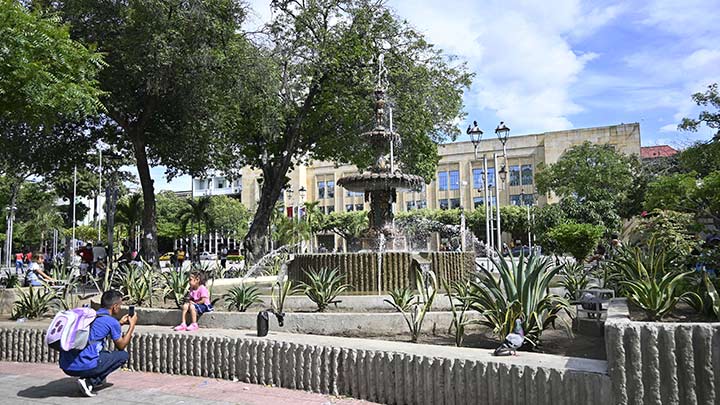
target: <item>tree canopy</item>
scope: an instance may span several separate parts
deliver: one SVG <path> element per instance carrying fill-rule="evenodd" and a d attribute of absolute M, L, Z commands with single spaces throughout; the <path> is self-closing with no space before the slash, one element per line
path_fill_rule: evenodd
<path fill-rule="evenodd" d="M 684 118 L 677 128 L 688 131 L 697 131 L 699 127 L 703 124 L 716 131 L 714 135 L 715 140 L 720 141 L 720 95 L 717 82 L 709 85 L 706 91 L 702 93 L 699 92 L 692 95 L 693 101 L 699 106 L 705 107 L 710 106 L 714 108 L 715 112 L 706 110 L 701 112 L 697 118 Z"/>
<path fill-rule="evenodd" d="M 239 3 L 233 0 L 156 0 L 109 2 L 90 0 L 65 0 L 51 3 L 70 26 L 73 38 L 94 46 L 105 55 L 107 66 L 98 76 L 101 89 L 107 94 L 102 98 L 108 115 L 99 120 L 99 131 L 107 143 L 135 157 L 143 194 L 143 246 L 146 258 L 153 263 L 157 257 L 157 231 L 154 187 L 149 168 L 151 164 L 165 165 L 170 175 L 184 172 L 195 174 L 206 169 L 215 151 L 208 135 L 214 133 L 212 95 L 219 87 L 214 84 L 225 48 L 239 29 L 244 12 Z"/>
<path fill-rule="evenodd" d="M 228 57 L 230 67 L 222 91 L 216 95 L 221 99 L 224 150 L 227 157 L 220 159 L 229 169 L 251 166 L 261 169 L 264 177 L 259 206 L 246 241 L 251 253 L 256 253 L 260 246 L 259 239 L 267 227 L 271 211 L 287 181 L 287 173 L 297 163 L 311 159 L 331 160 L 366 167 L 373 159 L 362 134 L 374 125 L 372 103 L 378 75 L 378 61 L 381 54 L 387 69 L 388 97 L 394 109 L 394 126 L 403 136 L 402 144 L 396 149 L 406 172 L 422 175 L 428 180 L 433 177 L 438 158 L 436 144 L 459 133 L 454 123 L 461 114 L 463 89 L 469 85 L 471 76 L 463 64 L 452 61 L 424 39 L 422 35 L 392 13 L 382 2 L 365 0 L 317 0 L 308 2 L 272 1 L 274 18 L 259 37 L 248 43 L 239 38 Z"/>

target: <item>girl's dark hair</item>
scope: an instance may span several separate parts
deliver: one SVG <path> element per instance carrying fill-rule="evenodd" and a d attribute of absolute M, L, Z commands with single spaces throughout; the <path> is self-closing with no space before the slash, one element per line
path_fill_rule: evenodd
<path fill-rule="evenodd" d="M 195 270 L 190 273 L 190 277 L 197 278 L 200 282 L 201 285 L 205 285 L 206 281 L 206 276 L 204 272 L 199 271 Z"/>

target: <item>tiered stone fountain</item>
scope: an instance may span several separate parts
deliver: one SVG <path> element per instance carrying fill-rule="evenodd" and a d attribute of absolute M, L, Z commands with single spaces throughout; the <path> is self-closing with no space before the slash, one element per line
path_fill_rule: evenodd
<path fill-rule="evenodd" d="M 370 201 L 369 228 L 361 239 L 363 249 L 370 250 L 406 250 L 407 244 L 405 236 L 397 232 L 393 225 L 393 215 L 392 204 L 396 201 L 397 191 L 407 191 L 421 188 L 424 181 L 422 177 L 415 175 L 405 174 L 390 165 L 387 158 L 390 142 L 398 144 L 399 134 L 384 127 L 385 105 L 385 90 L 379 86 L 375 91 L 375 126 L 372 131 L 362 134 L 368 139 L 368 143 L 374 154 L 374 164 L 362 173 L 344 177 L 338 180 L 338 184 L 347 190 L 364 193 L 366 201 Z"/>
<path fill-rule="evenodd" d="M 393 205 L 399 192 L 422 188 L 424 180 L 421 176 L 406 174 L 389 162 L 394 160 L 388 154 L 391 144 L 399 144 L 399 134 L 385 127 L 386 91 L 386 81 L 382 57 L 380 57 L 378 80 L 374 95 L 375 124 L 372 130 L 363 134 L 373 154 L 374 162 L 370 167 L 361 168 L 361 173 L 344 177 L 338 180 L 338 185 L 350 191 L 363 192 L 370 204 L 369 227 L 361 238 L 362 252 L 348 253 L 297 254 L 288 267 L 288 277 L 298 281 L 307 281 L 306 271 L 323 268 L 336 268 L 346 276 L 346 282 L 350 284 L 354 293 L 380 293 L 401 287 L 415 287 L 415 269 L 434 272 L 440 280 L 455 281 L 463 278 L 474 268 L 474 252 L 409 252 L 406 237 L 393 226 Z"/>

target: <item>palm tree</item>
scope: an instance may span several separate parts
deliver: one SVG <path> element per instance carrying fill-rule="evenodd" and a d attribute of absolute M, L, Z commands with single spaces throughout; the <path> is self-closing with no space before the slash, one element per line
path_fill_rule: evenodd
<path fill-rule="evenodd" d="M 26 234 L 36 235 L 40 234 L 40 246 L 42 251 L 45 252 L 45 237 L 51 230 L 55 229 L 62 230 L 64 221 L 60 213 L 55 205 L 51 203 L 46 203 L 37 208 L 34 212 L 31 220 L 27 225 L 25 229 Z"/>
<path fill-rule="evenodd" d="M 304 218 L 309 229 L 310 237 L 309 245 L 310 243 L 310 251 L 313 252 L 313 241 L 317 232 L 321 230 L 322 224 L 322 219 L 323 213 L 319 207 L 319 201 L 314 201 L 310 202 L 304 202 L 305 214 Z"/>
<path fill-rule="evenodd" d="M 116 207 L 115 220 L 116 224 L 123 225 L 126 227 L 128 234 L 128 241 L 130 246 L 133 246 L 133 242 L 135 238 L 135 230 L 137 226 L 141 224 L 143 209 L 143 198 L 141 193 L 136 193 L 125 197 L 118 201 Z"/>
<path fill-rule="evenodd" d="M 209 229 L 210 215 L 209 209 L 211 204 L 211 198 L 208 196 L 204 196 L 197 199 L 190 199 L 186 200 L 188 205 L 180 212 L 179 217 L 183 229 L 187 229 L 188 224 L 192 223 L 195 227 L 197 231 L 198 242 L 201 237 L 201 225 L 205 225 L 206 230 Z M 190 248 L 190 254 L 193 259 L 199 257 L 193 248 L 192 239 L 191 237 Z"/>

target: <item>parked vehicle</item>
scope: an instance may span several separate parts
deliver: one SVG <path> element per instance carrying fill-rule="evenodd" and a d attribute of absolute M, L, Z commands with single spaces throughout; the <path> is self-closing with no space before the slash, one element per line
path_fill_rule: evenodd
<path fill-rule="evenodd" d="M 200 260 L 216 260 L 217 256 L 218 255 L 208 252 L 202 252 L 199 256 Z"/>

